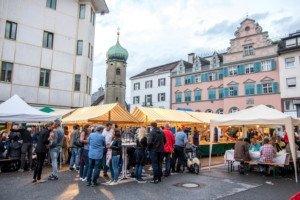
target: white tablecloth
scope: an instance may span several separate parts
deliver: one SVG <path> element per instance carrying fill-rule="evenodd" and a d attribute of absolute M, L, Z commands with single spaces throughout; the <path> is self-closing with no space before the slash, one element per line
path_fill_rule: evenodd
<path fill-rule="evenodd" d="M 283 165 L 286 164 L 286 160 L 288 162 L 286 159 L 287 153 L 283 153 L 285 152 L 281 153 L 277 153 L 273 161 L 275 161 L 273 162 L 279 165 Z M 235 161 L 234 158 L 234 151 L 233 149 L 231 150 L 227 150 L 224 155 L 224 161 Z M 260 152 L 258 151 L 250 151 L 249 153 L 252 161 L 258 161 L 260 157 Z M 300 151 L 297 151 L 297 158 L 300 158 Z"/>

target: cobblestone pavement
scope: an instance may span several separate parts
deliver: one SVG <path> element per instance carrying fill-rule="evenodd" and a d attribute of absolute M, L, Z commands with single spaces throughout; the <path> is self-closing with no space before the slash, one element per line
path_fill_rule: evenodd
<path fill-rule="evenodd" d="M 262 177 L 254 173 L 247 175 L 241 176 L 235 172 L 227 174 L 225 166 L 220 166 L 209 171 L 207 170 L 202 171 L 200 175 L 188 174 L 189 173 L 179 174 L 175 174 L 168 178 L 164 179 L 162 183 L 156 184 L 147 183 L 141 184 L 129 179 L 124 183 L 113 186 L 101 185 L 97 187 L 87 187 L 85 183 L 78 180 L 78 174 L 73 171 L 64 171 L 60 172 L 60 178 L 56 181 L 47 181 L 43 183 L 31 184 L 32 172 L 18 173 L 20 172 L 0 174 L 0 199 L 19 200 L 32 199 L 36 200 L 43 199 L 107 199 L 118 199 L 122 200 L 145 199 L 157 200 L 164 199 L 184 199 L 188 200 L 213 199 L 241 199 L 245 200 L 250 199 L 261 200 L 282 200 L 286 199 L 294 193 L 300 190 L 300 184 L 296 184 L 291 178 L 279 178 L 275 179 L 271 177 Z M 49 176 L 49 169 L 46 169 L 43 178 Z M 271 181 L 271 184 L 267 184 L 266 181 Z M 183 187 L 184 184 L 189 187 Z M 194 188 L 191 186 L 198 186 Z M 104 182 L 103 178 L 101 181 Z"/>

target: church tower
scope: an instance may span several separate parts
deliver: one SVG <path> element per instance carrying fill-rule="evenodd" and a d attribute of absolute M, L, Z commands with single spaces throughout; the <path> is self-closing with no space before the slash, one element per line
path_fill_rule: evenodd
<path fill-rule="evenodd" d="M 121 105 L 126 106 L 125 102 L 126 86 L 126 63 L 128 56 L 128 51 L 120 45 L 119 40 L 119 36 L 120 34 L 118 30 L 117 35 L 117 43 L 113 46 L 107 51 L 107 58 L 106 65 L 107 63 L 106 75 L 105 96 L 105 104 L 116 103 L 114 102 L 119 102 Z"/>

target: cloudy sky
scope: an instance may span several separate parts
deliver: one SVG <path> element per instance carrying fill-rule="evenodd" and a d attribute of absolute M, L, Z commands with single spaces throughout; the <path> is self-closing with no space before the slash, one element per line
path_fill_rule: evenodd
<path fill-rule="evenodd" d="M 93 92 L 97 90 L 100 86 L 105 84 L 106 56 L 106 52 L 110 46 L 114 45 L 116 41 L 116 33 L 117 27 L 120 27 L 120 44 L 127 49 L 129 53 L 127 72 L 128 78 L 145 69 L 181 59 L 187 59 L 187 53 L 194 52 L 200 55 L 204 55 L 214 50 L 223 51 L 229 46 L 229 39 L 233 38 L 233 34 L 239 24 L 247 15 L 255 20 L 262 26 L 263 30 L 268 31 L 271 39 L 277 39 L 290 33 L 300 29 L 300 17 L 299 10 L 300 6 L 298 0 L 246 0 L 164 0 L 106 0 L 110 13 L 103 16 L 99 15 L 97 17 L 95 40 L 95 51 L 93 83 Z M 127 88 L 129 88 L 129 81 L 127 81 Z M 127 91 L 127 98 L 131 95 Z"/>

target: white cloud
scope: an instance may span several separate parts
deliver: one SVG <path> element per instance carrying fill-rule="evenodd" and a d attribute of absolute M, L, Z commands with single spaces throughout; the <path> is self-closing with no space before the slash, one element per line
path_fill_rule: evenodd
<path fill-rule="evenodd" d="M 295 0 L 287 1 L 273 0 L 272 2 L 256 0 L 251 1 L 237 0 L 212 0 L 208 1 L 192 0 L 153 0 L 149 1 L 145 0 L 106 0 L 110 13 L 103 16 L 99 15 L 97 17 L 95 41 L 95 57 L 93 81 L 93 91 L 96 91 L 99 86 L 105 84 L 106 58 L 106 52 L 110 46 L 114 45 L 116 41 L 116 32 L 118 25 L 121 29 L 120 44 L 129 51 L 129 55 L 127 71 L 128 78 L 148 67 L 152 67 L 176 60 L 182 59 L 186 59 L 188 53 L 195 51 L 199 52 L 226 49 L 229 44 L 229 39 L 233 38 L 233 34 L 240 22 L 247 14 L 256 18 L 265 31 L 269 31 L 270 38 L 276 38 L 300 28 L 300 17 L 298 14 L 299 3 Z"/>

